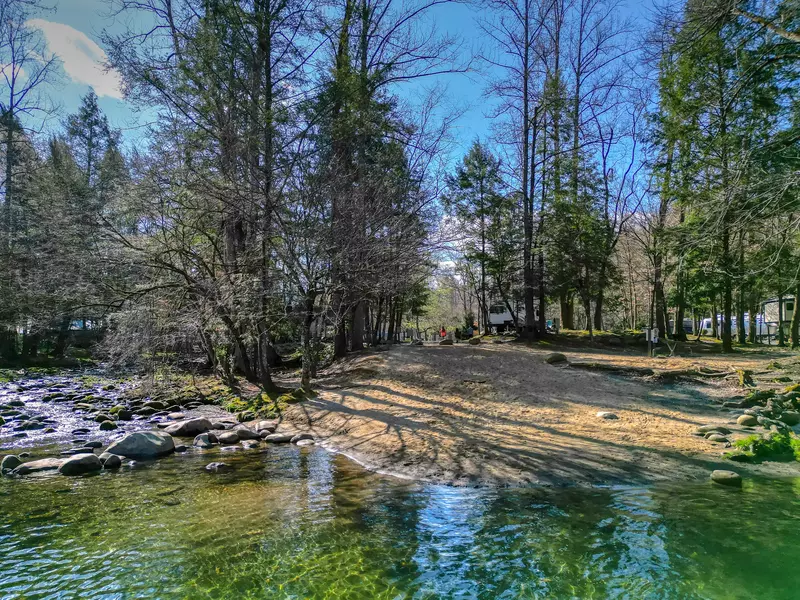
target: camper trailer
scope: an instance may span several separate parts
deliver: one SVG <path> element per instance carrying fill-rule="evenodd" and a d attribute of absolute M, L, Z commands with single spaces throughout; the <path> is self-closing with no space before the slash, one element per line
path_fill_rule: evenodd
<path fill-rule="evenodd" d="M 514 330 L 515 326 L 511 313 L 503 302 L 495 302 L 489 306 L 489 325 L 498 332 Z M 519 303 L 515 308 L 517 319 L 520 326 L 524 325 L 526 313 L 524 308 Z M 534 317 L 538 319 L 538 310 L 534 310 Z"/>
<path fill-rule="evenodd" d="M 768 328 L 760 314 L 756 316 L 756 334 L 759 336 L 768 335 Z M 702 335 L 711 336 L 713 331 L 711 318 L 706 318 L 701 321 L 700 330 Z M 737 318 L 732 316 L 731 325 L 731 335 L 737 335 L 738 328 Z M 717 325 L 718 331 L 721 335 L 723 320 L 723 315 L 717 314 Z M 749 333 L 750 323 L 749 313 L 745 313 L 745 317 L 744 324 L 745 330 Z"/>

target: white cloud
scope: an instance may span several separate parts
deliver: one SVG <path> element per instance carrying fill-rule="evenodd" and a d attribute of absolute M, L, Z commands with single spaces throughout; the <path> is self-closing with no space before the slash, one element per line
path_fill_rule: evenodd
<path fill-rule="evenodd" d="M 65 24 L 53 22 L 42 19 L 32 19 L 27 22 L 30 26 L 40 29 L 46 38 L 50 50 L 60 58 L 63 64 L 64 71 L 73 82 L 92 86 L 98 96 L 106 96 L 122 100 L 121 83 L 119 73 L 113 70 L 108 71 L 104 70 L 104 64 L 107 59 L 106 53 L 96 43 L 83 33 Z"/>

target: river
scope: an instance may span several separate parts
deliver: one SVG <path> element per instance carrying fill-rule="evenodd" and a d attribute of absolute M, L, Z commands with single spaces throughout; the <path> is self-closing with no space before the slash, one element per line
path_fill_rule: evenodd
<path fill-rule="evenodd" d="M 286 445 L 249 451 L 199 450 L 92 476 L 68 477 L 52 473 L 0 479 L 0 599 L 21 598 L 296 599 L 613 598 L 796 599 L 800 594 L 800 546 L 796 543 L 800 512 L 800 480 L 748 480 L 741 491 L 698 482 L 643 487 L 543 489 L 462 488 L 417 483 L 371 473 L 343 457 L 318 448 Z M 228 473 L 207 473 L 203 467 L 212 460 L 224 460 L 234 468 Z"/>

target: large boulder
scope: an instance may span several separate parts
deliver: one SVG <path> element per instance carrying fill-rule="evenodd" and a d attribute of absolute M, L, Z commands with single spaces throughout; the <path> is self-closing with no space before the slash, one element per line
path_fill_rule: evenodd
<path fill-rule="evenodd" d="M 26 462 L 16 467 L 12 472 L 13 474 L 20 475 L 49 470 L 54 470 L 58 469 L 63 461 L 63 459 L 55 458 L 47 458 L 38 460 Z"/>
<path fill-rule="evenodd" d="M 84 453 L 80 454 L 76 454 L 63 461 L 58 469 L 61 474 L 68 475 L 79 475 L 94 472 L 101 470 L 103 466 L 99 458 L 93 453 Z"/>
<path fill-rule="evenodd" d="M 200 417 L 177 422 L 166 427 L 165 430 L 168 434 L 180 437 L 193 437 L 199 434 L 204 433 L 212 429 L 212 423 L 206 418 Z"/>
<path fill-rule="evenodd" d="M 255 426 L 255 430 L 260 433 L 261 431 L 269 430 L 271 434 L 277 427 L 276 421 L 264 420 L 258 422 Z"/>
<path fill-rule="evenodd" d="M 800 413 L 793 411 L 784 411 L 779 418 L 784 423 L 790 426 L 800 424 Z"/>
<path fill-rule="evenodd" d="M 107 452 L 131 458 L 154 458 L 172 453 L 175 447 L 173 437 L 166 432 L 158 431 L 145 431 L 132 433 L 113 443 L 107 448 Z"/>

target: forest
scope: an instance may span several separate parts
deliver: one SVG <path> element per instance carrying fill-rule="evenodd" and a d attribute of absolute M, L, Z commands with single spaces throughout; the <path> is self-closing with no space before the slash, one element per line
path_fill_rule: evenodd
<path fill-rule="evenodd" d="M 126 144 L 90 89 L 77 112 L 65 115 L 47 91 L 57 84 L 61 66 L 30 18 L 45 7 L 35 0 L 0 0 L 0 149 L 2 193 L 0 236 L 0 360 L 13 364 L 43 355 L 62 357 L 86 345 L 109 361 L 151 367 L 159 361 L 193 361 L 229 380 L 241 377 L 270 391 L 274 370 L 293 357 L 302 365 L 302 386 L 309 387 L 319 365 L 369 347 L 476 323 L 479 332 L 489 332 L 491 307 L 507 308 L 519 338 L 533 341 L 547 336 L 555 319 L 567 330 L 616 331 L 651 329 L 681 341 L 707 317 L 724 353 L 757 341 L 762 302 L 800 299 L 800 109 L 797 96 L 800 59 L 800 7 L 792 0 L 692 0 L 655 5 L 639 16 L 618 0 L 490 0 L 470 5 L 482 36 L 468 40 L 440 26 L 450 0 L 114 0 L 109 13 L 128 20 L 126 32 L 103 35 L 109 67 L 121 75 L 126 101 L 153 115 L 140 144 Z M 452 77 L 466 77 L 483 91 L 492 135 L 462 143 L 457 125 L 464 111 L 447 86 Z M 800 346 L 800 310 L 776 333 L 778 344 Z"/>

